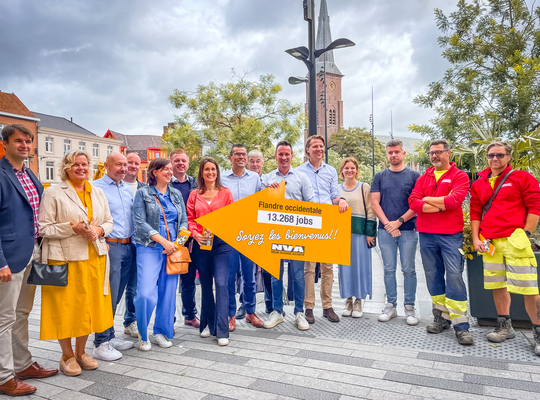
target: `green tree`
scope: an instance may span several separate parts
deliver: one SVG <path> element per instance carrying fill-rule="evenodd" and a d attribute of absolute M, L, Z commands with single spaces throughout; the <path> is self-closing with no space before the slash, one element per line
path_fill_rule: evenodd
<path fill-rule="evenodd" d="M 372 166 L 372 143 L 371 134 L 366 128 L 352 127 L 350 128 L 342 129 L 338 132 L 332 135 L 330 139 L 329 144 L 336 153 L 343 157 L 347 157 L 351 156 L 356 158 L 360 164 Z M 375 164 L 381 164 L 386 165 L 387 158 L 386 160 L 385 145 L 375 138 Z"/>
<path fill-rule="evenodd" d="M 454 144 L 462 143 L 468 146 L 474 139 L 482 140 L 475 127 L 487 121 L 498 125 L 503 139 L 511 139 L 532 132 L 540 125 L 540 7 L 528 9 L 526 2 L 522 0 L 477 0 L 471 1 L 459 0 L 456 11 L 447 16 L 439 9 L 435 9 L 435 20 L 442 34 L 437 40 L 443 49 L 442 56 L 452 65 L 440 80 L 430 84 L 427 94 L 416 97 L 413 102 L 421 106 L 435 109 L 437 116 L 431 121 L 431 125 L 410 125 L 410 130 L 432 138 L 444 137 Z"/>
<path fill-rule="evenodd" d="M 171 148 L 183 148 L 192 159 L 190 170 L 191 175 L 198 169 L 198 161 L 203 154 L 213 156 L 223 168 L 230 168 L 230 163 L 228 158 L 231 146 L 238 143 L 244 144 L 248 152 L 254 149 L 260 150 L 265 160 L 264 172 L 268 172 L 275 167 L 274 152 L 274 143 L 283 139 L 294 145 L 299 141 L 305 127 L 305 114 L 301 104 L 293 104 L 287 100 L 277 97 L 283 88 L 274 81 L 274 76 L 269 74 L 260 76 L 258 81 L 253 82 L 246 79 L 246 75 L 242 76 L 235 75 L 234 69 L 232 82 L 219 84 L 212 82 L 205 85 L 198 85 L 194 93 L 175 89 L 168 99 L 174 107 L 181 112 L 175 116 L 175 128 L 165 135 L 165 139 Z"/>

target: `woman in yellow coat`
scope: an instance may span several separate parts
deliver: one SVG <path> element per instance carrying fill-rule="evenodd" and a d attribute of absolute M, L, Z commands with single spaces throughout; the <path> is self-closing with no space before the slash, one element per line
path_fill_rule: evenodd
<path fill-rule="evenodd" d="M 68 263 L 68 283 L 66 287 L 42 286 L 42 294 L 40 340 L 58 340 L 62 349 L 62 357 L 60 361 L 60 369 L 66 376 L 75 376 L 81 374 L 81 368 L 90 370 L 98 368 L 98 363 L 84 351 L 89 333 L 104 331 L 113 325 L 111 298 L 109 293 L 107 249 L 104 237 L 112 231 L 113 223 L 107 200 L 101 189 L 92 187 L 87 180 L 90 172 L 90 156 L 82 151 L 74 151 L 63 156 L 59 172 L 62 182 L 46 190 L 43 195 L 39 213 L 39 233 L 44 238 L 42 248 L 42 258 L 52 264 Z M 71 342 L 72 337 L 76 338 L 74 352 Z"/>

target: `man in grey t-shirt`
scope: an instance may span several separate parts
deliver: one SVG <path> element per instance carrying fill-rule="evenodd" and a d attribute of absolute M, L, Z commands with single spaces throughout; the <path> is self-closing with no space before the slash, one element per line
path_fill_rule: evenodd
<path fill-rule="evenodd" d="M 415 258 L 418 236 L 416 229 L 416 213 L 409 209 L 408 199 L 420 174 L 417 172 L 405 167 L 404 160 L 405 153 L 402 142 L 398 140 L 392 140 L 386 144 L 386 154 L 390 164 L 389 168 L 376 174 L 371 187 L 372 208 L 379 220 L 378 234 L 384 270 L 384 278 L 387 300 L 385 307 L 378 319 L 381 322 L 385 322 L 397 316 L 397 284 L 396 280 L 397 252 L 399 248 L 401 266 L 404 277 L 404 305 L 407 325 L 417 325 L 419 321 L 415 315 L 415 297 L 417 282 L 415 267 Z"/>

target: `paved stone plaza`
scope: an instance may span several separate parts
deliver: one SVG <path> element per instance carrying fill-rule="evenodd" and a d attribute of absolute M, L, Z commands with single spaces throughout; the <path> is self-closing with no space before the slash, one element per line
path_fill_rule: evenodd
<path fill-rule="evenodd" d="M 144 353 L 135 348 L 124 352 L 124 357 L 116 362 L 100 362 L 98 371 L 84 371 L 79 377 L 69 378 L 61 374 L 46 380 L 27 381 L 39 388 L 31 398 L 72 399 L 256 399 L 341 399 L 365 398 L 372 399 L 478 399 L 483 398 L 540 399 L 540 358 L 532 353 L 530 331 L 520 331 L 515 339 L 493 346 L 484 337 L 491 330 L 473 325 L 471 331 L 476 345 L 469 347 L 459 346 L 451 329 L 437 336 L 426 334 L 425 325 L 431 321 L 431 306 L 419 257 L 417 261 L 418 281 L 418 312 L 421 322 L 416 328 L 405 325 L 402 304 L 398 305 L 399 317 L 387 323 L 378 323 L 377 317 L 384 304 L 384 291 L 380 253 L 373 253 L 374 299 L 366 303 L 364 317 L 359 319 L 345 318 L 339 323 L 331 323 L 323 318 L 319 302 L 315 311 L 317 321 L 308 331 L 300 332 L 293 323 L 292 305 L 285 305 L 286 321 L 272 330 L 256 329 L 240 320 L 236 332 L 231 334 L 229 346 L 219 347 L 215 338 L 201 339 L 196 329 L 177 323 L 172 349 L 162 349 L 154 344 L 152 351 Z M 40 303 L 38 290 L 35 307 L 30 317 L 31 349 L 36 360 L 48 367 L 57 367 L 61 349 L 56 341 L 44 342 L 38 340 Z M 334 306 L 339 315 L 343 304 L 336 281 L 334 287 Z M 265 319 L 263 296 L 258 294 L 258 314 Z M 122 318 L 116 317 L 117 334 L 123 336 Z M 398 280 L 400 295 L 398 301 L 402 302 L 402 277 Z M 92 335 L 88 343 L 88 351 L 91 355 Z M 124 310 L 120 306 L 118 316 Z"/>

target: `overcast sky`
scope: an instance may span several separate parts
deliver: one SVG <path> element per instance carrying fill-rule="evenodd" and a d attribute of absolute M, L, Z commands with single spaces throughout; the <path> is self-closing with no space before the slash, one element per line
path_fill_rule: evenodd
<path fill-rule="evenodd" d="M 255 81 L 259 75 L 271 73 L 282 86 L 281 96 L 295 102 L 305 103 L 305 85 L 290 86 L 287 82 L 289 76 L 307 74 L 304 64 L 285 53 L 285 49 L 307 45 L 307 24 L 303 19 L 302 0 L 0 0 L 0 91 L 15 93 L 30 110 L 73 119 L 76 123 L 102 137 L 108 128 L 125 134 L 161 134 L 163 126 L 172 121 L 175 111 L 166 98 L 175 89 L 193 91 L 198 84 L 230 81 L 232 67 L 239 72 L 255 70 L 249 76 Z M 434 112 L 417 107 L 412 101 L 417 94 L 425 93 L 430 82 L 440 79 L 448 65 L 442 58 L 436 39 L 440 34 L 435 25 L 433 9 L 437 7 L 448 13 L 454 9 L 457 0 L 327 0 L 333 40 L 343 36 L 355 42 L 355 47 L 337 50 L 334 54 L 336 64 L 343 74 L 344 126 L 368 127 L 371 110 L 371 85 L 375 92 L 375 122 L 377 135 L 390 132 L 390 111 L 393 110 L 394 135 L 411 137 L 407 125 L 427 123 Z M 320 0 L 314 0 L 318 16 Z"/>

